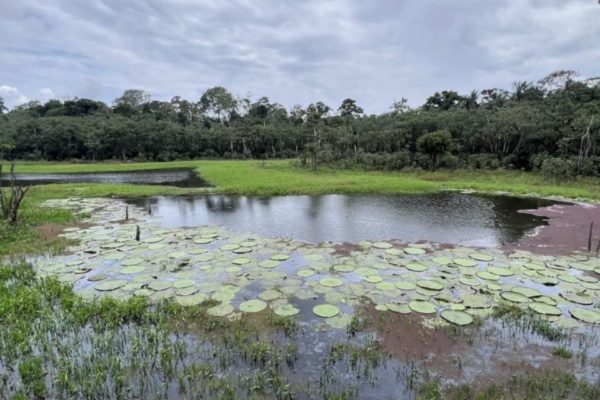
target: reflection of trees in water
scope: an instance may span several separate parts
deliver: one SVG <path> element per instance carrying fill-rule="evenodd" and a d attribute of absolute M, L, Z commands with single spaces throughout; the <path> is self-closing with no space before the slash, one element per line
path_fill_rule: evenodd
<path fill-rule="evenodd" d="M 233 212 L 237 210 L 240 206 L 240 197 L 235 196 L 218 195 L 220 196 L 206 196 L 205 201 L 206 208 L 211 211 L 218 212 Z"/>

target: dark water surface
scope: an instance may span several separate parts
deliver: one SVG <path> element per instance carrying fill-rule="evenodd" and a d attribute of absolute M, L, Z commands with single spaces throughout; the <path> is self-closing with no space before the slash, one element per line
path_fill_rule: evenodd
<path fill-rule="evenodd" d="M 101 172 L 81 173 L 44 173 L 16 174 L 17 184 L 24 186 L 58 183 L 100 183 L 123 184 L 141 184 L 164 185 L 189 188 L 194 187 L 204 187 L 209 186 L 206 181 L 199 177 L 192 168 L 177 169 L 150 170 L 138 171 Z M 0 178 L 2 185 L 9 185 L 9 175 L 3 174 Z"/>
<path fill-rule="evenodd" d="M 524 234 L 546 223 L 546 218 L 520 213 L 519 210 L 548 206 L 555 203 L 549 200 L 503 196 L 489 196 L 447 192 L 434 194 L 416 195 L 342 195 L 257 197 L 241 196 L 211 195 L 187 197 L 159 197 L 132 201 L 138 205 L 151 206 L 152 213 L 165 228 L 206 225 L 223 225 L 235 232 L 254 233 L 261 236 L 291 238 L 312 243 L 328 241 L 337 242 L 357 242 L 363 240 L 382 240 L 397 239 L 405 241 L 425 240 L 462 245 L 489 246 L 518 243 Z"/>

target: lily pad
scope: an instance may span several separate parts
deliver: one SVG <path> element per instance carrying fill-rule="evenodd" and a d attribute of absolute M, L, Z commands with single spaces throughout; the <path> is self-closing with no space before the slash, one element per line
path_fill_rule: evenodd
<path fill-rule="evenodd" d="M 143 266 L 137 265 L 133 265 L 128 267 L 122 268 L 119 272 L 122 274 L 136 274 L 141 272 L 145 270 L 146 268 Z"/>
<path fill-rule="evenodd" d="M 568 311 L 572 317 L 584 322 L 595 324 L 600 322 L 600 312 L 594 310 L 581 308 L 573 308 Z"/>
<path fill-rule="evenodd" d="M 407 269 L 416 272 L 422 272 L 427 270 L 428 268 L 428 267 L 422 264 L 418 263 L 409 263 L 405 265 Z"/>
<path fill-rule="evenodd" d="M 473 254 L 469 254 L 469 257 L 475 260 L 484 262 L 488 262 L 494 260 L 494 257 L 491 255 L 483 253 L 471 253 Z"/>
<path fill-rule="evenodd" d="M 533 302 L 529 304 L 529 308 L 536 312 L 536 313 L 544 315 L 552 315 L 559 316 L 563 314 L 559 308 L 552 305 L 547 304 L 543 302 Z"/>
<path fill-rule="evenodd" d="M 499 294 L 505 300 L 515 303 L 526 303 L 529 299 L 528 297 L 520 293 L 515 292 L 511 291 L 506 291 Z"/>
<path fill-rule="evenodd" d="M 230 314 L 234 311 L 234 306 L 229 303 L 224 303 L 219 305 L 211 307 L 212 308 L 207 309 L 207 314 L 214 316 L 221 317 L 223 317 Z"/>
<path fill-rule="evenodd" d="M 380 249 L 388 249 L 393 247 L 393 245 L 391 243 L 387 242 L 375 242 L 371 245 L 374 247 Z"/>
<path fill-rule="evenodd" d="M 463 267 L 474 267 L 478 265 L 477 261 L 471 259 L 461 258 L 455 258 L 454 260 L 453 258 L 453 263 Z"/>
<path fill-rule="evenodd" d="M 343 281 L 337 278 L 331 277 L 324 277 L 326 278 L 321 278 L 319 282 L 320 284 L 326 287 L 337 287 L 343 285 Z"/>
<path fill-rule="evenodd" d="M 148 285 L 149 290 L 150 289 L 156 291 L 163 291 L 168 289 L 172 287 L 172 283 L 168 281 L 159 281 L 157 280 L 152 282 Z"/>
<path fill-rule="evenodd" d="M 273 312 L 277 315 L 280 316 L 284 316 L 286 317 L 295 315 L 299 313 L 300 311 L 299 309 L 290 304 L 285 303 L 276 306 L 273 308 Z"/>
<path fill-rule="evenodd" d="M 412 255 L 421 255 L 426 253 L 426 251 L 424 249 L 415 247 L 407 247 L 402 250 L 407 254 Z"/>
<path fill-rule="evenodd" d="M 463 311 L 455 310 L 445 310 L 440 313 L 441 317 L 447 321 L 456 325 L 463 326 L 467 325 L 473 322 L 473 317 L 469 314 Z"/>
<path fill-rule="evenodd" d="M 408 291 L 413 290 L 416 288 L 416 285 L 410 282 L 400 281 L 402 282 L 396 282 L 395 286 L 399 289 Z"/>
<path fill-rule="evenodd" d="M 566 300 L 573 303 L 584 305 L 589 305 L 593 304 L 593 301 L 591 297 L 582 295 L 576 293 L 568 292 L 561 292 L 560 295 L 562 297 Z"/>
<path fill-rule="evenodd" d="M 426 301 L 414 300 L 409 302 L 409 308 L 413 311 L 418 313 L 427 314 L 431 314 L 436 312 L 437 311 L 437 307 L 433 304 Z"/>
<path fill-rule="evenodd" d="M 266 269 L 270 269 L 278 267 L 280 265 L 280 261 L 270 260 L 266 260 L 259 262 L 259 266 Z"/>
<path fill-rule="evenodd" d="M 423 288 L 436 291 L 442 290 L 444 287 L 444 285 L 437 281 L 431 280 L 420 280 L 416 282 L 416 285 L 422 288 Z"/>
<path fill-rule="evenodd" d="M 259 299 L 253 299 L 242 302 L 239 307 L 240 311 L 248 313 L 252 313 L 259 312 L 265 309 L 267 305 L 265 302 Z"/>
<path fill-rule="evenodd" d="M 280 261 L 284 261 L 290 258 L 289 254 L 283 253 L 277 253 L 279 254 L 275 254 L 270 257 L 271 260 Z"/>
<path fill-rule="evenodd" d="M 123 280 L 110 280 L 101 283 L 95 286 L 95 289 L 99 291 L 112 291 L 120 288 L 127 284 L 127 281 Z"/>
<path fill-rule="evenodd" d="M 320 317 L 326 318 L 330 318 L 333 317 L 339 313 L 340 311 L 338 307 L 334 305 L 328 304 L 322 304 L 314 306 L 312 310 L 314 314 Z"/>

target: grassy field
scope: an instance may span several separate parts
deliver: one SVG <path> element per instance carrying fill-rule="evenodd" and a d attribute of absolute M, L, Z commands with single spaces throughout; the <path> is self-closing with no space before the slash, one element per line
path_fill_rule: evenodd
<path fill-rule="evenodd" d="M 427 172 L 423 171 L 384 172 L 322 169 L 316 172 L 297 167 L 289 160 L 259 161 L 255 160 L 233 161 L 203 161 L 181 161 L 162 163 L 116 163 L 112 162 L 72 164 L 68 163 L 42 163 L 22 162 L 17 167 L 17 172 L 62 172 L 67 173 L 82 172 L 142 170 L 190 167 L 195 168 L 202 177 L 214 185 L 218 192 L 251 195 L 316 194 L 335 193 L 423 193 L 446 189 L 467 189 L 485 192 L 507 192 L 517 194 L 534 194 L 542 196 L 558 196 L 573 198 L 600 200 L 600 179 L 587 178 L 576 180 L 554 179 L 531 173 L 516 171 L 485 171 L 463 170 Z M 95 196 L 107 195 L 124 196 L 163 194 L 182 194 L 190 190 L 171 190 L 159 187 L 124 187 L 120 185 L 53 185 L 43 189 L 47 195 L 62 197 L 66 195 Z"/>

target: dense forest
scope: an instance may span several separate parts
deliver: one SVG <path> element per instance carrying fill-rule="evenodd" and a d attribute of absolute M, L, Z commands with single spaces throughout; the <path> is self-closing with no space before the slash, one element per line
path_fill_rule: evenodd
<path fill-rule="evenodd" d="M 152 100 L 148 94 L 140 90 L 127 90 L 110 105 L 90 99 L 50 100 L 43 104 L 35 101 L 7 110 L 0 97 L 0 150 L 5 158 L 43 160 L 167 160 L 205 157 L 240 158 L 270 158 L 299 157 L 303 164 L 316 168 L 319 164 L 393 170 L 405 168 L 442 168 L 523 169 L 564 176 L 600 176 L 600 78 L 580 79 L 574 71 L 557 71 L 536 82 L 515 82 L 510 90 L 492 88 L 461 95 L 454 91 L 435 92 L 421 107 L 410 108 L 405 99 L 394 103 L 387 114 L 366 115 L 354 99 L 345 99 L 337 109 L 318 101 L 305 107 L 295 106 L 290 111 L 264 97 L 256 100 L 235 97 L 223 87 L 208 88 L 197 102 L 175 97 L 169 102 Z"/>

